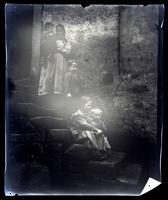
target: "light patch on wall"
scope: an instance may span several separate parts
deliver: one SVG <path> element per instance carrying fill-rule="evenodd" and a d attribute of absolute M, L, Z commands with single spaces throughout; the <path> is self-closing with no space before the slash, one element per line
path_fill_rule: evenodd
<path fill-rule="evenodd" d="M 61 11 L 59 10 L 55 10 L 55 8 L 58 9 L 58 7 L 46 6 L 45 6 L 43 11 L 42 20 L 44 25 L 47 22 L 52 22 L 55 26 L 58 24 L 63 24 L 65 28 L 66 32 L 66 38 L 71 41 L 76 43 L 76 34 L 79 32 L 83 32 L 83 40 L 87 40 L 95 36 L 100 37 L 106 37 L 110 36 L 113 37 L 117 37 L 118 35 L 118 12 L 116 7 L 114 8 L 108 8 L 108 12 L 106 14 L 102 15 L 98 15 L 99 9 L 99 7 L 93 11 L 88 9 L 85 15 L 84 13 L 84 9 L 81 10 L 81 13 L 76 13 L 78 9 L 74 10 L 73 6 L 69 6 L 69 12 L 65 12 L 65 10 Z M 72 10 L 74 11 L 72 14 Z"/>
<path fill-rule="evenodd" d="M 136 27 L 131 28 L 134 29 L 132 31 L 133 35 L 132 42 L 133 44 L 142 42 L 144 39 L 144 37 L 139 33 L 139 29 Z"/>

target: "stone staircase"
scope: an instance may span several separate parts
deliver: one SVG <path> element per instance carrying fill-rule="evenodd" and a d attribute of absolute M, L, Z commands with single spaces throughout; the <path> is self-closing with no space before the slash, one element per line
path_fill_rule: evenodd
<path fill-rule="evenodd" d="M 29 165 L 25 164 L 22 170 L 24 175 L 21 179 L 22 180 L 27 177 L 27 186 L 23 188 L 25 191 L 29 190 L 33 192 L 35 188 L 30 188 L 34 183 L 30 173 L 28 177 L 25 174 L 31 172 L 35 162 L 36 169 L 38 165 L 40 169 L 47 169 L 47 171 L 40 170 L 42 171 L 36 179 L 39 179 L 44 176 L 43 172 L 47 173 L 47 177 L 49 178 L 49 183 L 43 188 L 50 193 L 58 191 L 61 193 L 88 193 L 92 194 L 97 193 L 109 193 L 128 192 L 139 192 L 141 187 L 136 187 L 139 183 L 142 172 L 142 165 L 125 161 L 126 153 L 117 151 L 112 151 L 112 155 L 107 161 L 95 161 L 91 160 L 87 149 L 81 144 L 75 144 L 70 131 L 68 119 L 71 113 L 75 111 L 75 105 L 70 103 L 73 102 L 67 98 L 59 96 L 38 96 L 37 93 L 36 86 L 30 85 L 31 81 L 26 78 L 26 84 L 22 81 L 15 83 L 15 87 L 10 96 L 10 100 L 9 104 L 10 110 L 9 114 L 10 118 L 9 134 L 8 138 L 10 150 L 10 157 L 15 160 L 16 165 L 29 161 Z M 37 191 L 41 188 L 45 181 L 42 184 L 41 180 L 36 186 Z M 68 148 L 71 148 L 70 154 L 66 152 Z"/>

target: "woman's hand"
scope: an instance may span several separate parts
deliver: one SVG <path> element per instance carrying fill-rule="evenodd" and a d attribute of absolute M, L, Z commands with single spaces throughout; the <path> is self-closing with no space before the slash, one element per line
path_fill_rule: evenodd
<path fill-rule="evenodd" d="M 98 134 L 102 133 L 102 130 L 98 129 L 97 130 Z"/>
<path fill-rule="evenodd" d="M 64 48 L 64 42 L 61 40 L 57 40 L 56 43 L 57 48 L 60 49 Z"/>

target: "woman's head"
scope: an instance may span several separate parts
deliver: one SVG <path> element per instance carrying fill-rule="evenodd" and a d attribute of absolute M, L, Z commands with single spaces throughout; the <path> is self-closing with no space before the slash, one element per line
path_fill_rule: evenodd
<path fill-rule="evenodd" d="M 87 110 L 91 110 L 92 108 L 92 101 L 90 100 L 86 102 L 84 106 L 85 109 Z"/>
<path fill-rule="evenodd" d="M 93 97 L 95 98 L 87 96 L 83 96 L 81 97 L 82 103 L 84 108 L 90 109 L 94 109 L 92 108 L 97 109 L 94 111 L 99 113 L 99 111 L 102 112 L 103 108 L 103 101 L 99 98 L 101 97 Z"/>
<path fill-rule="evenodd" d="M 65 38 L 65 29 L 63 25 L 62 24 L 58 24 L 56 27 L 56 33 L 58 37 L 63 38 L 61 37 Z"/>
<path fill-rule="evenodd" d="M 82 102 L 82 106 L 84 110 L 91 110 L 92 106 L 92 102 L 90 98 L 91 97 L 86 96 L 82 96 L 81 98 Z"/>
<path fill-rule="evenodd" d="M 44 28 L 46 31 L 53 32 L 54 28 L 54 26 L 52 22 L 46 22 L 44 26 Z"/>

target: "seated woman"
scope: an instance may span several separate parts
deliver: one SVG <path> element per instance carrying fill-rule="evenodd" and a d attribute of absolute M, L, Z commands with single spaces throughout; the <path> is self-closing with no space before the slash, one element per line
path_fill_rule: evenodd
<path fill-rule="evenodd" d="M 92 102 L 88 96 L 85 100 L 86 101 L 84 105 L 76 112 L 72 115 L 71 119 L 72 123 L 71 130 L 73 135 L 76 142 L 81 143 L 84 145 L 86 145 L 90 152 L 92 156 L 97 158 L 104 159 L 111 153 L 111 147 L 108 141 L 106 135 L 105 137 L 106 128 L 102 119 L 102 110 L 93 106 Z"/>

